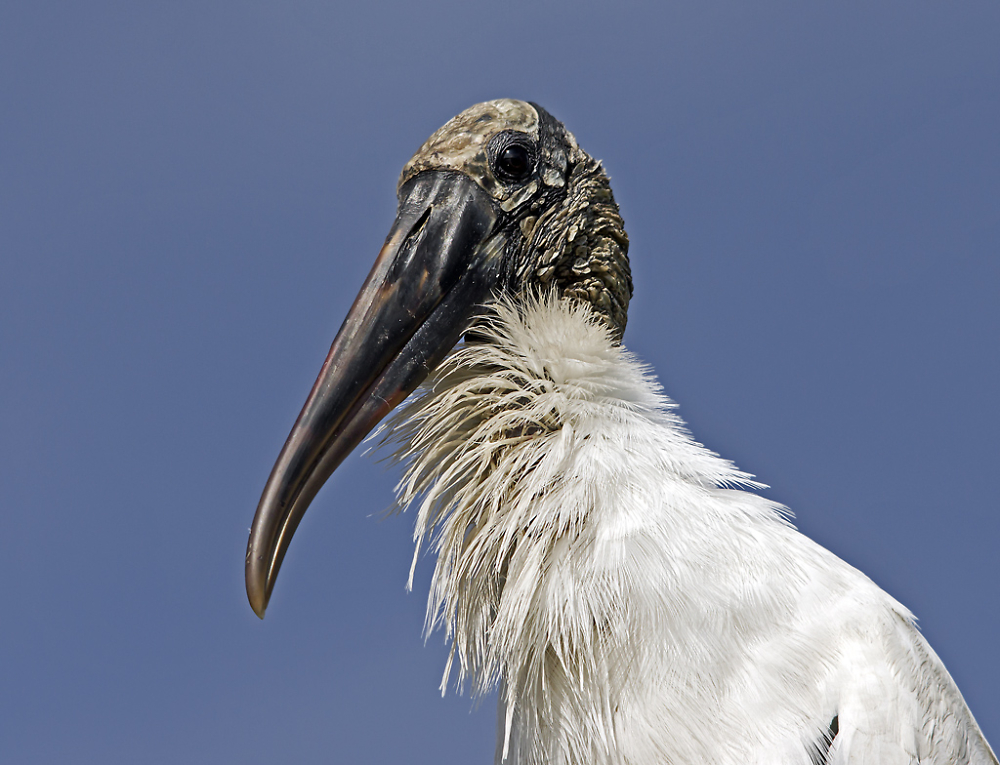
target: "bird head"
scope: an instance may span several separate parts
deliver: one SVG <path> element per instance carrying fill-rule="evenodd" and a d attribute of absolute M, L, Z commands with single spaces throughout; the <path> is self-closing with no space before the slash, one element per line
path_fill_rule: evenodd
<path fill-rule="evenodd" d="M 552 290 L 564 298 L 587 302 L 619 339 L 624 329 L 632 285 L 627 256 L 628 240 L 605 173 L 597 162 L 579 148 L 571 132 L 536 104 L 504 99 L 477 104 L 450 120 L 430 137 L 405 166 L 398 181 L 398 214 L 370 273 L 336 337 L 318 377 L 268 479 L 254 519 L 246 555 L 246 586 L 251 607 L 262 618 L 291 537 L 316 493 L 352 449 L 437 366 L 464 334 L 475 336 L 475 324 L 497 296 Z"/>

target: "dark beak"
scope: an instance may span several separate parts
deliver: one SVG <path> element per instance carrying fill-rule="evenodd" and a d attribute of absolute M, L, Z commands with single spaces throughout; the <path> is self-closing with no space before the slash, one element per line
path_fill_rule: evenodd
<path fill-rule="evenodd" d="M 410 394 L 458 341 L 476 311 L 490 296 L 498 279 L 497 254 L 503 237 L 491 235 L 498 216 L 492 198 L 470 178 L 458 173 L 424 172 L 402 187 L 397 218 L 368 278 L 337 335 L 317 379 L 269 477 L 255 515 L 246 553 L 246 588 L 251 607 L 262 619 L 287 547 L 310 502 L 339 464 L 394 407 Z"/>

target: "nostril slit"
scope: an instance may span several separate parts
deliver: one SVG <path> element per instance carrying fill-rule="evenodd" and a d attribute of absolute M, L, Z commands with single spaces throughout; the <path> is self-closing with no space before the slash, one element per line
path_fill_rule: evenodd
<path fill-rule="evenodd" d="M 403 242 L 403 248 L 409 248 L 420 235 L 426 226 L 426 224 L 433 209 L 433 205 L 429 205 L 423 212 L 411 228 Z"/>

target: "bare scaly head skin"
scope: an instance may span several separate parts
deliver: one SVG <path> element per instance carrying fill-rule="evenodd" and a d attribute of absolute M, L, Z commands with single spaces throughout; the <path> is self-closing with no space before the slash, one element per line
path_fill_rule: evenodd
<path fill-rule="evenodd" d="M 545 292 L 553 288 L 562 296 L 589 303 L 621 339 L 633 286 L 627 257 L 628 239 L 603 167 L 579 147 L 573 134 L 541 107 L 524 101 L 502 99 L 473 105 L 433 133 L 401 171 L 398 189 L 424 171 L 451 171 L 470 177 L 497 202 L 502 218 L 498 227 L 507 238 L 501 271 L 505 281 L 502 289 L 509 294 L 527 290 Z M 501 172 L 502 153 L 511 143 L 526 149 L 530 162 L 530 172 L 515 178 Z"/>
<path fill-rule="evenodd" d="M 402 170 L 397 189 L 424 170 L 450 170 L 468 175 L 501 203 L 508 202 L 515 193 L 520 193 L 523 189 L 514 189 L 496 177 L 489 161 L 489 143 L 499 133 L 506 131 L 523 133 L 536 146 L 539 140 L 539 118 L 534 106 L 525 102 L 508 99 L 501 99 L 475 105 L 449 120 L 429 137 Z M 552 185 L 561 186 L 565 181 L 563 176 L 567 163 L 566 153 L 560 152 L 562 173 L 551 171 Z"/>

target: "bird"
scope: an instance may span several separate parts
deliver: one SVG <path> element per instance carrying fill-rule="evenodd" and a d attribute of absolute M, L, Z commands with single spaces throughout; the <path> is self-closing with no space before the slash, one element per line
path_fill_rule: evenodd
<path fill-rule="evenodd" d="M 795 529 L 785 508 L 761 496 L 762 483 L 694 440 L 650 370 L 621 344 L 633 287 L 623 220 L 602 164 L 583 151 L 563 124 L 536 103 L 501 98 L 472 106 L 435 131 L 403 168 L 397 188 L 398 214 L 266 483 L 251 529 L 245 563 L 248 601 L 262 619 L 293 533 L 319 489 L 350 452 L 374 430 L 404 467 L 398 490 L 400 506 L 416 508 L 414 565 L 424 547 L 437 554 L 428 600 L 427 629 L 443 628 L 451 650 L 442 683 L 499 691 L 496 765 L 871 764 L 998 764 L 952 677 L 916 627 L 912 613 L 857 570 Z"/>

